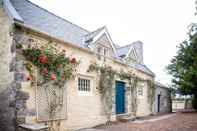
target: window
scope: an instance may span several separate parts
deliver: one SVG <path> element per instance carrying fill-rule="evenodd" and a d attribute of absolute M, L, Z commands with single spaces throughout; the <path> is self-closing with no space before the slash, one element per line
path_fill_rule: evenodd
<path fill-rule="evenodd" d="M 142 87 L 138 87 L 138 94 L 139 96 L 143 96 L 143 88 Z"/>
<path fill-rule="evenodd" d="M 106 48 L 104 48 L 104 56 L 108 56 L 108 49 Z"/>
<path fill-rule="evenodd" d="M 103 48 L 99 47 L 97 48 L 98 58 L 100 61 L 101 59 L 102 49 Z"/>
<path fill-rule="evenodd" d="M 138 86 L 138 88 L 137 92 L 138 96 L 143 96 L 143 88 L 145 85 L 145 83 L 144 82 L 140 82 Z"/>
<path fill-rule="evenodd" d="M 100 54 L 101 54 L 102 50 L 102 48 L 100 47 L 97 48 L 97 53 Z"/>
<path fill-rule="evenodd" d="M 105 62 L 107 56 L 108 58 L 109 56 L 109 48 L 101 45 L 97 46 L 96 50 L 98 59 L 101 60 L 102 58 Z"/>
<path fill-rule="evenodd" d="M 90 83 L 91 85 L 90 80 L 91 79 L 79 78 L 78 79 L 78 90 L 81 92 L 90 92 L 91 90 L 90 85 L 91 87 Z"/>

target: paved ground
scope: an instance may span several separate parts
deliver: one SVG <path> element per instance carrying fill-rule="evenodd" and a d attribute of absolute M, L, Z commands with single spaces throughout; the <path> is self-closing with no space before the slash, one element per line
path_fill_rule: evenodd
<path fill-rule="evenodd" d="M 137 122 L 135 122 L 118 123 L 110 125 L 105 125 L 99 126 L 93 129 L 89 129 L 86 131 L 197 131 L 197 113 L 175 113 L 177 114 L 173 114 L 164 116 L 160 116 L 157 118 L 155 118 L 147 120 L 142 120 L 141 123 L 139 119 Z"/>
<path fill-rule="evenodd" d="M 132 123 L 138 124 L 141 124 L 149 122 L 153 122 L 166 119 L 172 117 L 173 117 L 177 114 L 168 114 L 161 116 L 157 117 L 159 116 L 155 117 L 153 115 L 152 119 L 151 117 L 147 119 L 141 120 L 142 119 L 138 120 L 136 120 Z"/>

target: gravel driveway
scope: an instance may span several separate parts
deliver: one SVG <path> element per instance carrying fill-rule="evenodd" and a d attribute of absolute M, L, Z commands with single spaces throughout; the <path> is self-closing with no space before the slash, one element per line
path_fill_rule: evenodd
<path fill-rule="evenodd" d="M 134 122 L 118 123 L 110 125 L 106 126 L 108 125 L 99 126 L 93 129 L 89 129 L 88 131 L 197 131 L 197 113 L 176 113 L 168 116 L 170 117 L 160 118 L 165 116 L 161 116 L 157 118 L 150 119 L 150 121 L 148 120 L 141 122 Z"/>

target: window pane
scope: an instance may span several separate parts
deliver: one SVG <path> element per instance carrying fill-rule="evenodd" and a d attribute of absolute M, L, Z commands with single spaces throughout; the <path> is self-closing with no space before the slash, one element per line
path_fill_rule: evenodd
<path fill-rule="evenodd" d="M 90 90 L 90 80 L 86 79 L 78 78 L 78 90 L 80 91 L 89 92 Z"/>

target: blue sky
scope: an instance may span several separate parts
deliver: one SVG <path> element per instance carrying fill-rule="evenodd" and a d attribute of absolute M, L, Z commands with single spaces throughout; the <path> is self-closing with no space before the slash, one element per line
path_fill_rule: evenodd
<path fill-rule="evenodd" d="M 169 64 L 170 60 L 176 53 L 176 46 L 186 38 L 187 26 L 192 22 L 196 22 L 196 17 L 194 16 L 195 10 L 195 0 L 96 0 L 85 0 L 81 1 L 77 0 L 31 0 L 31 1 L 52 12 L 90 31 L 96 30 L 96 29 L 105 25 L 108 29 L 113 40 L 115 44 L 121 45 L 121 46 L 132 43 L 134 41 L 141 40 L 144 44 L 144 63 L 157 75 L 156 80 L 157 80 L 165 84 L 167 83 L 170 84 L 170 76 L 166 74 L 166 71 L 164 70 L 165 66 Z"/>

